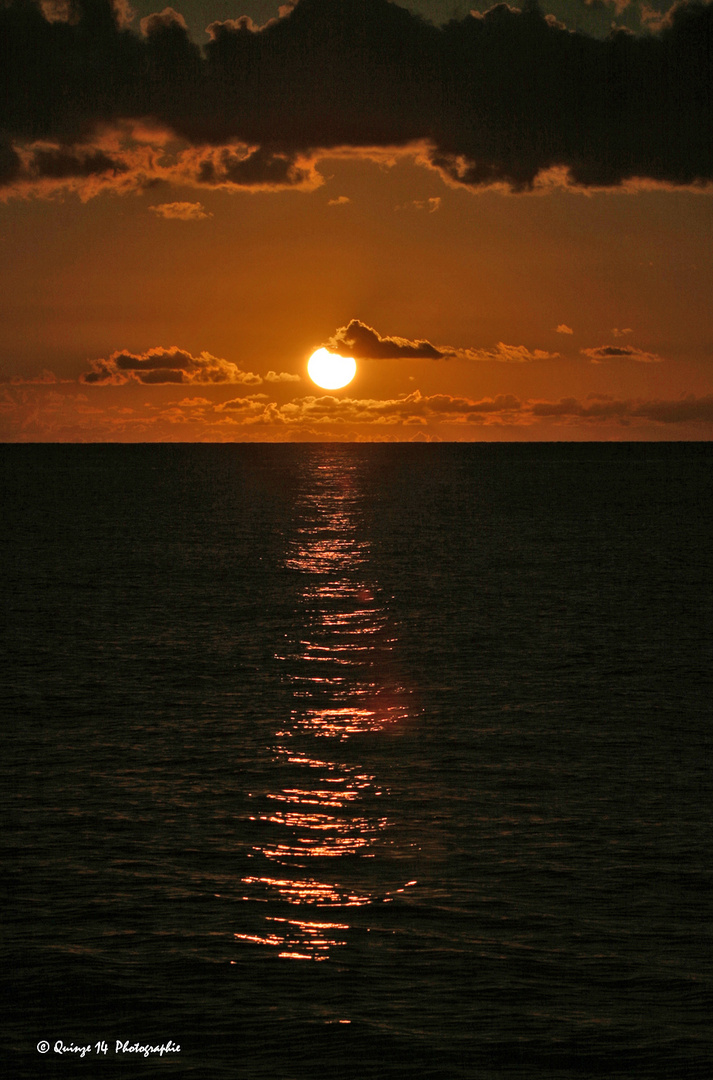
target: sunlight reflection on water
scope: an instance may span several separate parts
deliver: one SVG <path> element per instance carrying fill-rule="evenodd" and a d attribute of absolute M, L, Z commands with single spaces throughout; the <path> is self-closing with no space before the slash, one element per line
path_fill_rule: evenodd
<path fill-rule="evenodd" d="M 329 755 L 317 754 L 315 740 L 338 740 L 340 747 L 355 737 L 392 730 L 408 716 L 406 689 L 390 675 L 396 640 L 386 607 L 379 598 L 378 583 L 368 580 L 369 542 L 365 540 L 357 462 L 321 448 L 327 459 L 307 459 L 295 503 L 295 516 L 285 558 L 285 568 L 305 576 L 298 594 L 297 630 L 276 658 L 284 664 L 283 682 L 291 688 L 292 704 L 289 723 L 277 730 L 271 750 L 276 766 L 286 768 L 290 781 L 264 794 L 265 806 L 250 818 L 265 828 L 267 839 L 253 847 L 253 857 L 284 870 L 280 877 L 268 872 L 242 878 L 251 891 L 244 900 L 280 901 L 294 907 L 316 906 L 342 910 L 390 900 L 388 895 L 365 886 L 356 860 L 373 859 L 390 826 L 388 811 L 375 813 L 372 804 L 390 793 L 359 761 L 331 760 Z M 263 933 L 234 935 L 241 941 L 274 947 L 285 959 L 326 960 L 332 948 L 345 945 L 349 922 L 270 914 Z M 358 885 L 345 883 L 356 874 Z"/>

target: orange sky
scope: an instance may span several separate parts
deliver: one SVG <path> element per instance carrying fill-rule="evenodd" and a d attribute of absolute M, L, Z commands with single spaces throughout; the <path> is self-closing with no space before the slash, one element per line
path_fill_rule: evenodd
<path fill-rule="evenodd" d="M 713 430 L 713 222 L 710 179 L 681 142 L 681 167 L 647 147 L 641 163 L 607 183 L 577 178 L 577 156 L 537 161 L 533 179 L 518 184 L 495 152 L 488 182 L 462 182 L 433 151 L 433 141 L 420 134 L 400 146 L 366 146 L 363 134 L 349 145 L 294 148 L 287 129 L 277 150 L 257 150 L 264 143 L 172 129 L 164 116 L 97 116 L 77 127 L 42 128 L 24 117 L 8 145 L 13 158 L 0 191 L 0 438 L 4 441 L 222 441 L 320 439 L 709 439 Z M 346 389 L 328 394 L 310 383 L 307 357 L 355 320 L 372 330 L 378 355 L 359 359 L 356 378 Z M 277 5 L 253 2 L 232 11 L 186 8 L 185 21 L 253 17 L 250 42 L 269 40 L 261 22 L 278 14 Z M 122 31 L 141 43 L 165 32 L 207 41 L 191 21 L 189 36 L 173 13 L 156 30 L 139 26 L 148 6 Z M 318 33 L 324 22 L 320 0 L 304 0 L 277 20 L 287 30 L 303 4 Z M 454 13 L 423 0 L 409 7 L 436 20 Z M 389 14 L 387 0 L 367 0 L 375 21 Z M 507 33 L 524 17 L 511 11 L 505 18 Z M 573 0 L 569 9 L 574 27 L 584 7 Z M 539 13 L 543 32 L 565 35 Z M 416 132 L 398 99 L 399 123 Z M 466 160 L 481 161 L 468 142 Z"/>

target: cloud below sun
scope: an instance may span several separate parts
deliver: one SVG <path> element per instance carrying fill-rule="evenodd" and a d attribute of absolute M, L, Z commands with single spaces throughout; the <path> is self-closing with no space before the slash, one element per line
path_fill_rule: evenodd
<path fill-rule="evenodd" d="M 0 397 L 0 412 L 12 441 L 286 441 L 295 439 L 336 440 L 411 440 L 416 436 L 447 440 L 544 438 L 566 439 L 615 437 L 640 438 L 700 438 L 713 424 L 713 394 L 684 395 L 679 398 L 624 398 L 605 394 L 547 399 L 502 394 L 480 398 L 416 392 L 386 399 L 307 395 L 280 403 L 261 392 L 217 402 L 204 395 L 141 405 L 125 396 L 113 405 L 58 385 L 8 386 Z M 125 394 L 131 383 L 114 388 L 115 394 Z M 97 386 L 92 393 L 107 393 Z"/>

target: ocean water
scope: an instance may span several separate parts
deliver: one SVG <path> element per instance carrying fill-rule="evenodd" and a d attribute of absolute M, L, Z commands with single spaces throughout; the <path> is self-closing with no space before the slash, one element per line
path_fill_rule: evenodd
<path fill-rule="evenodd" d="M 3 1045 L 8 1077 L 235 1077 L 244 1080 L 536 1080 L 699 1080 L 713 1067 L 711 929 L 713 450 L 712 444 L 364 445 L 8 446 L 1 448 L 3 606 L 2 773 L 4 870 Z"/>

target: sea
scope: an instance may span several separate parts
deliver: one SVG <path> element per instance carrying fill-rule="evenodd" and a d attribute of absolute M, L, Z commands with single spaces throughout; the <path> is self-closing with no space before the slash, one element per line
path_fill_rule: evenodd
<path fill-rule="evenodd" d="M 1 1045 L 8 1080 L 187 1077 L 220 1080 L 709 1080 L 713 1072 L 712 828 L 713 454 L 712 443 L 402 444 L 311 444 L 291 445 L 7 445 L 0 448 L 2 592 L 3 1012 Z"/>

